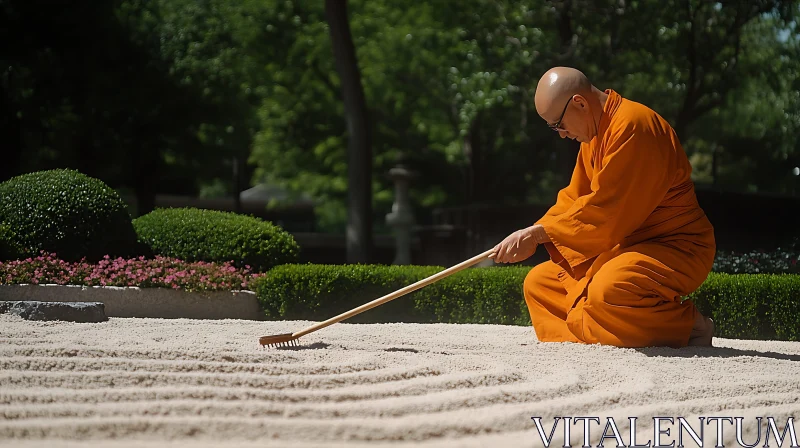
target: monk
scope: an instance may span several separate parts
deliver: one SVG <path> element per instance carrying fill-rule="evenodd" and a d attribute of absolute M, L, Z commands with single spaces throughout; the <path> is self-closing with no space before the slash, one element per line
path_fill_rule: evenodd
<path fill-rule="evenodd" d="M 667 346 L 677 348 L 689 345 L 712 346 L 714 322 L 700 314 L 692 301 L 683 299 L 703 283 L 711 270 L 716 250 L 713 227 L 698 204 L 691 176 L 692 169 L 676 134 L 668 122 L 648 107 L 625 98 L 613 90 L 599 91 L 578 69 L 557 66 L 546 72 L 539 81 L 535 95 L 536 111 L 560 137 L 580 141 L 580 149 L 570 183 L 558 193 L 556 202 L 545 215 L 531 226 L 514 232 L 495 247 L 491 257 L 497 263 L 515 263 L 531 257 L 539 245 L 544 245 L 550 259 L 532 268 L 523 282 L 524 295 L 537 338 L 544 342 L 596 343 L 621 347 Z"/>

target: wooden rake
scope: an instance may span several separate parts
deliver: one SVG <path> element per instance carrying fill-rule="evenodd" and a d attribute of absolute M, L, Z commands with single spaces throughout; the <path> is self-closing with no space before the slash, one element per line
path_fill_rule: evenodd
<path fill-rule="evenodd" d="M 440 272 L 372 301 L 346 312 L 308 327 L 297 332 L 266 336 L 259 337 L 259 343 L 264 347 L 278 347 L 297 346 L 297 339 L 305 335 L 356 315 L 412 292 L 478 263 L 490 257 L 494 252 L 493 248 Z"/>

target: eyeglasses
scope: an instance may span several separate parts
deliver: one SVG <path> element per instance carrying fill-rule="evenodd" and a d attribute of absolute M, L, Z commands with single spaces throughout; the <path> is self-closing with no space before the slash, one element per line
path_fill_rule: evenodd
<path fill-rule="evenodd" d="M 565 129 L 561 128 L 561 123 L 568 107 L 572 100 L 572 96 L 570 96 L 570 97 L 564 108 L 560 117 L 556 123 L 552 124 L 548 123 L 548 127 L 556 132 L 564 130 Z"/>

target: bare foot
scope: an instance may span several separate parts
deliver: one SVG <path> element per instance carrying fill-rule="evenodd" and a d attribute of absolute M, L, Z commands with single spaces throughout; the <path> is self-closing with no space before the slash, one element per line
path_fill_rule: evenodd
<path fill-rule="evenodd" d="M 688 343 L 689 346 L 703 346 L 712 347 L 712 338 L 713 340 L 715 326 L 713 320 L 705 317 L 698 313 Z"/>

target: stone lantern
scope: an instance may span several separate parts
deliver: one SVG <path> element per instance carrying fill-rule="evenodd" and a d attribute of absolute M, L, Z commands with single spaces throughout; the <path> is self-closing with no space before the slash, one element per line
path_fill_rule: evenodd
<path fill-rule="evenodd" d="M 399 165 L 389 170 L 389 177 L 395 182 L 395 198 L 392 208 L 392 212 L 386 215 L 386 223 L 394 229 L 396 244 L 396 254 L 393 264 L 400 265 L 404 265 L 411 264 L 411 244 L 412 230 L 415 222 L 409 198 L 409 182 L 413 175 L 408 169 L 401 165 Z"/>

